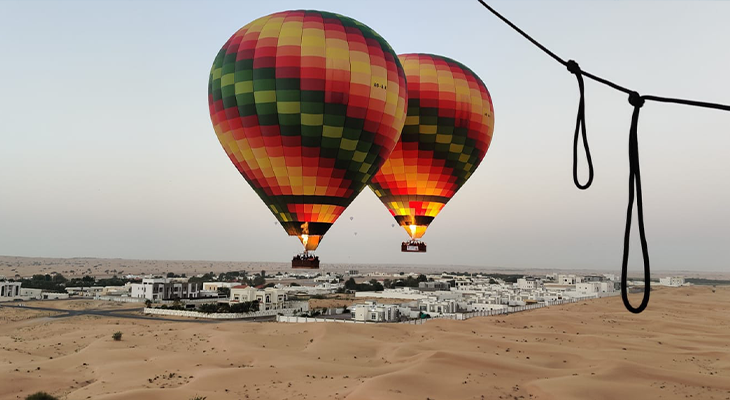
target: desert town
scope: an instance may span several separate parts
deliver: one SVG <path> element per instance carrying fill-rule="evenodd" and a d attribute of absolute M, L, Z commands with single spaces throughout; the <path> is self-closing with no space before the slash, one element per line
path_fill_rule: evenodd
<path fill-rule="evenodd" d="M 132 281 L 108 286 L 112 277 L 92 277 L 67 280 L 64 292 L 54 291 L 52 274 L 3 281 L 0 323 L 0 400 L 22 399 L 40 390 L 67 400 L 87 399 L 118 400 L 149 398 L 165 400 L 194 399 L 240 399 L 323 398 L 357 400 L 375 398 L 402 399 L 515 399 L 584 399 L 586 390 L 602 390 L 627 398 L 638 390 L 649 399 L 724 398 L 728 390 L 727 337 L 730 292 L 726 286 L 690 285 L 679 276 L 662 278 L 652 284 L 654 306 L 638 320 L 623 309 L 614 276 L 600 275 L 556 274 L 527 276 L 469 273 L 380 273 L 351 270 L 341 274 L 238 273 L 234 272 L 188 277 L 120 277 Z M 29 281 L 49 289 L 36 289 L 23 286 Z M 660 366 L 644 373 L 648 360 Z M 640 293 L 628 296 L 636 302 Z M 617 388 L 616 379 L 627 383 Z"/>
<path fill-rule="evenodd" d="M 382 272 L 361 273 L 357 270 L 348 270 L 343 273 L 295 272 L 275 273 L 238 271 L 216 274 L 210 273 L 187 277 L 169 273 L 165 276 L 149 276 L 129 275 L 98 280 L 90 276 L 70 281 L 57 273 L 0 281 L 0 299 L 10 301 L 48 300 L 82 298 L 116 302 L 145 304 L 143 314 L 199 318 L 236 319 L 271 317 L 280 322 L 313 322 L 328 320 L 343 322 L 403 322 L 433 318 L 467 319 L 473 316 L 503 314 L 570 302 L 619 295 L 621 285 L 614 274 L 584 275 L 551 273 L 543 276 L 493 275 L 478 273 L 457 273 L 423 274 L 402 272 L 394 275 Z M 687 285 L 682 276 L 661 277 L 657 285 L 675 287 Z M 310 301 L 331 299 L 329 307 L 310 307 Z M 629 280 L 629 290 L 642 289 L 644 282 Z M 60 284 L 51 289 L 42 289 L 49 283 Z M 120 285 L 104 285 L 108 281 L 124 283 Z"/>

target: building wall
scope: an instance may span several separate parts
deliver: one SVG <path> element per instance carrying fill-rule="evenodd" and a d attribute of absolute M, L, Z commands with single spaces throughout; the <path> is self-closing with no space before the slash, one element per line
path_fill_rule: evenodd
<path fill-rule="evenodd" d="M 240 285 L 240 283 L 234 282 L 204 282 L 202 288 L 203 291 L 217 291 L 221 288 L 229 288 L 229 289 L 235 286 Z"/>
<path fill-rule="evenodd" d="M 684 282 L 684 277 L 680 277 L 674 276 L 676 277 L 670 277 L 660 278 L 660 285 L 667 286 L 680 286 L 684 285 L 685 281 Z"/>
<path fill-rule="evenodd" d="M 387 304 L 377 304 L 374 302 L 369 302 L 362 304 L 356 304 L 352 306 L 352 312 L 353 318 L 357 321 L 383 322 L 394 321 L 398 320 L 399 314 L 398 305 Z"/>
<path fill-rule="evenodd" d="M 43 289 L 25 288 L 21 287 L 20 292 L 20 296 L 25 298 L 34 299 L 41 299 L 42 297 L 42 293 Z"/>
<path fill-rule="evenodd" d="M 63 299 L 68 299 L 70 294 L 66 293 L 65 293 L 43 292 L 42 295 L 42 299 L 46 300 Z"/>
<path fill-rule="evenodd" d="M 152 301 L 163 300 L 171 300 L 176 298 L 185 299 L 194 299 L 199 297 L 201 284 L 196 282 L 193 283 L 168 280 L 164 278 L 153 278 L 151 279 L 144 279 L 141 284 L 132 284 L 131 289 L 131 297 L 148 299 Z"/>
<path fill-rule="evenodd" d="M 601 292 L 601 282 L 586 282 L 584 283 L 580 283 L 576 284 L 576 291 L 581 294 L 592 294 Z"/>
<path fill-rule="evenodd" d="M 252 287 L 240 288 L 234 288 L 231 289 L 230 298 L 231 301 L 246 302 L 257 300 L 259 301 L 259 310 L 265 310 L 278 309 L 283 308 L 287 299 L 287 295 L 285 290 L 272 288 L 258 289 Z"/>
<path fill-rule="evenodd" d="M 408 299 L 412 300 L 423 299 L 427 298 L 429 296 L 418 291 L 409 291 L 407 292 L 398 290 L 390 289 L 386 289 L 382 292 L 356 292 L 355 297 L 389 298 L 402 299 Z"/>
<path fill-rule="evenodd" d="M 21 282 L 0 281 L 0 297 L 9 298 L 20 297 Z"/>

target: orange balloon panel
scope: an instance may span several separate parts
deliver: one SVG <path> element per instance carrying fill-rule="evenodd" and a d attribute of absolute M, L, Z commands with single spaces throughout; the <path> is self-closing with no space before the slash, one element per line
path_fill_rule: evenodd
<path fill-rule="evenodd" d="M 406 121 L 400 138 L 394 150 L 370 183 L 371 188 L 410 236 L 415 239 L 421 237 L 430 223 L 479 166 L 490 145 L 494 126 L 494 112 L 491 97 L 483 81 L 472 71 L 461 63 L 445 57 L 427 54 L 406 54 L 398 56 L 405 70 L 409 97 Z"/>

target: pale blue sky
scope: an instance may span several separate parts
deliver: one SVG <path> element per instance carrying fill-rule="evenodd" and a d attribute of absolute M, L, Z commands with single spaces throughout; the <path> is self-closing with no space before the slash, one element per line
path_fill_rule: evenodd
<path fill-rule="evenodd" d="M 0 255 L 67 257 L 80 256 L 136 258 L 277 261 L 285 262 L 301 247 L 297 239 L 287 235 L 227 159 L 214 134 L 207 110 L 207 77 L 214 55 L 233 32 L 249 21 L 275 11 L 302 8 L 336 11 L 368 24 L 388 40 L 397 53 L 426 52 L 449 56 L 469 66 L 484 80 L 494 99 L 496 124 L 492 146 L 478 171 L 440 214 L 424 238 L 430 247 L 426 255 L 400 254 L 399 243 L 407 237 L 369 189 L 364 190 L 326 236 L 318 252 L 324 262 L 457 264 L 519 267 L 620 269 L 628 174 L 627 140 L 631 109 L 624 95 L 587 82 L 587 122 L 596 170 L 595 185 L 585 193 L 573 188 L 571 176 L 571 145 L 578 95 L 575 78 L 491 15 L 475 1 L 387 1 L 83 2 L 0 2 Z M 730 24 L 730 2 L 505 2 L 495 1 L 491 4 L 561 56 L 576 59 L 583 68 L 641 92 L 730 103 Z M 730 235 L 730 164 L 728 160 L 730 113 L 650 103 L 641 111 L 640 142 L 647 232 L 654 269 L 723 270 L 730 264 L 727 246 Z M 639 272 L 638 249 L 635 245 L 632 270 Z"/>

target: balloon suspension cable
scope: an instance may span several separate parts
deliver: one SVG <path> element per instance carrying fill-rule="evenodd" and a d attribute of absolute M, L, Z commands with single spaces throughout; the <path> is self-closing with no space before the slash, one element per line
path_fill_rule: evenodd
<path fill-rule="evenodd" d="M 625 306 L 632 313 L 641 313 L 648 305 L 650 293 L 650 266 L 648 249 L 644 225 L 643 204 L 641 185 L 638 146 L 638 127 L 639 111 L 645 101 L 649 101 L 678 104 L 726 111 L 730 111 L 729 105 L 677 98 L 664 97 L 651 95 L 641 95 L 637 92 L 622 86 L 581 69 L 577 62 L 570 60 L 566 61 L 547 48 L 503 16 L 483 0 L 477 1 L 498 18 L 553 59 L 567 68 L 570 73 L 576 76 L 579 88 L 579 100 L 573 144 L 573 180 L 576 187 L 582 190 L 588 189 L 592 184 L 594 176 L 593 164 L 587 138 L 585 119 L 584 77 L 629 95 L 629 102 L 633 107 L 633 111 L 629 135 L 629 197 L 627 211 L 622 262 L 621 291 L 622 299 Z M 638 226 L 642 252 L 644 271 L 644 284 L 643 297 L 639 306 L 635 308 L 629 303 L 627 285 L 628 263 L 630 244 L 631 223 L 633 212 L 634 199 L 636 201 Z M 588 171 L 588 177 L 585 183 L 581 184 L 578 179 L 578 149 L 579 135 L 583 145 Z"/>

